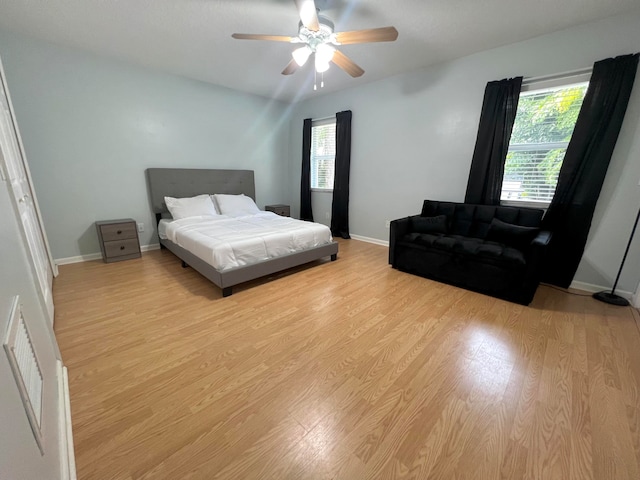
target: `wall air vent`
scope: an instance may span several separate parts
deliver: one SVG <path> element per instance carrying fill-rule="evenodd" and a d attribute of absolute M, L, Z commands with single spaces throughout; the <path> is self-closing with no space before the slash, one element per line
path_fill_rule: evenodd
<path fill-rule="evenodd" d="M 43 390 L 43 378 L 30 335 L 22 313 L 22 307 L 19 303 L 19 299 L 17 295 L 13 301 L 7 330 L 4 340 L 4 347 L 32 430 L 40 451 L 44 456 L 43 441 L 41 430 L 42 396 Z"/>

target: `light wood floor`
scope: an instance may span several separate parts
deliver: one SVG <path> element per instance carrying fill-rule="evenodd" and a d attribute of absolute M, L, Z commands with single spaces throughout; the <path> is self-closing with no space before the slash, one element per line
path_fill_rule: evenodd
<path fill-rule="evenodd" d="M 141 259 L 106 265 L 98 261 L 61 267 L 55 283 L 56 333 L 70 376 L 71 401 L 78 479 L 449 479 L 640 479 L 640 337 L 631 309 L 610 306 L 542 286 L 528 308 L 394 271 L 386 263 L 387 248 L 351 240 L 341 242 L 339 259 L 239 288 L 230 298 L 221 298 L 221 291 L 165 251 L 149 252 Z"/>

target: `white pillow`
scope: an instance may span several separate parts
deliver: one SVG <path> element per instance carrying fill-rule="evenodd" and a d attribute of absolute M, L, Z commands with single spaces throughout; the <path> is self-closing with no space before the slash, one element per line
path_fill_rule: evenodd
<path fill-rule="evenodd" d="M 211 197 L 207 194 L 204 194 L 189 198 L 182 198 L 164 197 L 167 208 L 174 220 L 197 216 L 217 216 L 218 214 L 212 201 Z"/>
<path fill-rule="evenodd" d="M 251 197 L 246 196 L 243 194 L 238 195 L 216 194 L 214 196 L 220 214 L 234 217 L 248 215 L 253 215 L 259 213 L 259 209 Z"/>

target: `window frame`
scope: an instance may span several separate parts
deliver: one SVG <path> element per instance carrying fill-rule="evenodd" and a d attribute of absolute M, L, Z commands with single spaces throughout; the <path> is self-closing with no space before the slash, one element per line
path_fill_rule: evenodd
<path fill-rule="evenodd" d="M 582 70 L 563 74 L 525 79 L 522 84 L 520 94 L 528 92 L 533 92 L 561 87 L 570 88 L 570 87 L 589 82 L 592 74 L 592 68 Z M 550 206 L 550 201 L 508 199 L 500 199 L 500 205 L 506 206 L 525 207 L 541 208 L 545 210 Z M 536 144 L 514 144 L 517 146 L 512 150 L 525 149 L 524 145 L 527 145 L 526 150 L 533 150 L 537 146 L 544 147 L 540 149 L 566 148 L 571 140 L 564 142 L 552 142 Z M 507 150 L 507 154 L 512 151 L 511 138 Z M 505 179 L 503 171 L 503 184 Z"/>
<path fill-rule="evenodd" d="M 310 178 L 311 192 L 326 193 L 333 193 L 333 188 L 329 188 L 313 187 L 314 169 L 313 144 L 313 130 L 315 127 L 319 127 L 333 124 L 335 127 L 337 120 L 335 116 L 323 118 L 320 119 L 312 120 L 311 131 L 311 141 L 310 164 Z M 335 170 L 335 150 L 334 152 L 333 162 Z"/>

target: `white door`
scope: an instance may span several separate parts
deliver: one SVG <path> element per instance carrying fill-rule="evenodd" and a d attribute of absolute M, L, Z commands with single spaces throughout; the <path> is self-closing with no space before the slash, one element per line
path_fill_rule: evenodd
<path fill-rule="evenodd" d="M 53 324 L 53 305 L 52 286 L 55 266 L 53 262 L 49 251 L 45 233 L 40 221 L 36 198 L 30 182 L 29 172 L 14 116 L 12 110 L 3 69 L 0 61 L 0 168 L 0 174 L 6 178 L 15 201 L 14 204 L 21 222 L 22 232 L 31 257 L 32 269 L 36 278 L 42 302 L 51 324 Z"/>

